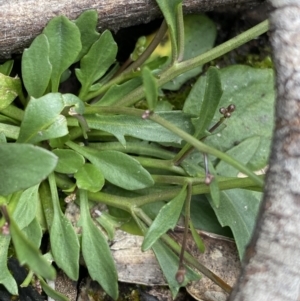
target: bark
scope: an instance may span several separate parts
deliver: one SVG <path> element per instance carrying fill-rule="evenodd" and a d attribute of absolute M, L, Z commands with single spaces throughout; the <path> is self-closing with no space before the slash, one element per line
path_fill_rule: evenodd
<path fill-rule="evenodd" d="M 287 301 L 300 300 L 300 184 L 300 78 L 300 0 L 270 0 L 274 10 L 270 13 L 271 35 L 271 40 L 276 71 L 276 86 L 277 92 L 275 125 L 270 160 L 270 165 L 266 180 L 266 184 L 261 211 L 252 240 L 247 250 L 241 275 L 236 288 L 231 295 L 230 301 L 269 301 Z"/>
<path fill-rule="evenodd" d="M 83 11 L 90 9 L 96 9 L 99 15 L 99 30 L 108 29 L 115 31 L 122 27 L 126 27 L 148 22 L 162 16 L 155 0 L 112 0 L 108 1 L 82 0 L 54 0 L 48 1 L 26 0 L 0 0 L 0 59 L 5 59 L 10 58 L 12 54 L 21 52 L 42 30 L 50 19 L 58 15 L 64 15 L 73 20 L 77 18 Z M 214 10 L 212 9 L 236 5 L 250 5 L 263 2 L 265 0 L 185 0 L 183 4 L 185 13 Z"/>

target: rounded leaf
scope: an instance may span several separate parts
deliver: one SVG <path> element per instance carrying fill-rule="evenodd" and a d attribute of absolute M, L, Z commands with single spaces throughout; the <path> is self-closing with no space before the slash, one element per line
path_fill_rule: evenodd
<path fill-rule="evenodd" d="M 72 174 L 77 172 L 79 168 L 80 168 L 84 165 L 85 161 L 83 156 L 72 150 L 66 149 L 57 149 L 53 150 L 53 152 L 58 158 L 58 162 L 54 171 L 67 174 Z"/>
<path fill-rule="evenodd" d="M 78 188 L 84 189 L 89 191 L 94 192 L 100 191 L 104 184 L 105 180 L 103 175 L 100 170 L 93 165 L 88 163 L 87 163 L 80 168 L 74 176 L 77 181 L 76 182 Z"/>

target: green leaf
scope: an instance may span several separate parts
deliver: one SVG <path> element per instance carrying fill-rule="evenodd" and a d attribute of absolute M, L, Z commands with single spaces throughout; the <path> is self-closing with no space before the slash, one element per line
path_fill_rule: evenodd
<path fill-rule="evenodd" d="M 234 235 L 240 257 L 243 258 L 245 248 L 251 238 L 260 204 L 261 193 L 247 190 L 237 189 L 233 189 L 220 192 L 220 206 L 217 208 L 213 207 L 216 214 L 221 225 L 230 227 Z M 260 141 L 260 137 L 253 137 L 247 139 L 239 145 L 226 152 L 237 160 L 242 161 L 246 164 L 251 160 L 256 151 L 259 146 Z M 236 176 L 238 172 L 221 161 L 217 166 L 216 169 L 219 174 L 231 177 Z"/>
<path fill-rule="evenodd" d="M 54 213 L 52 225 L 50 231 L 50 235 L 51 251 L 55 260 L 56 264 L 73 280 L 77 280 L 79 273 L 79 253 L 80 247 L 78 239 L 73 227 L 71 223 L 62 212 L 60 206 L 58 195 L 57 187 L 55 181 L 54 175 L 52 174 L 48 177 L 49 181 L 53 205 Z"/>
<path fill-rule="evenodd" d="M 17 139 L 19 135 L 20 129 L 18 126 L 14 126 L 14 125 L 7 124 L 7 120 L 3 120 L 4 123 L 0 123 L 0 132 L 5 138 L 5 139 L 2 140 L 6 140 L 6 138 L 11 138 L 12 139 L 16 140 Z"/>
<path fill-rule="evenodd" d="M 259 147 L 261 142 L 261 138 L 258 136 L 254 136 L 249 138 L 248 138 L 236 146 L 227 151 L 226 153 L 230 155 L 230 156 L 243 163 L 246 164 L 251 161 L 256 152 Z M 238 171 L 233 167 L 229 165 L 225 162 L 224 161 L 220 161 L 216 167 L 216 170 L 219 175 L 222 175 L 230 177 L 235 177 L 238 175 Z"/>
<path fill-rule="evenodd" d="M 229 227 L 222 227 L 219 222 L 215 213 L 206 197 L 203 195 L 197 195 L 192 197 L 191 208 L 190 212 L 192 222 L 196 229 L 199 229 L 205 231 L 210 232 L 229 237 L 233 237 Z"/>
<path fill-rule="evenodd" d="M 81 40 L 82 48 L 75 61 L 79 61 L 88 51 L 94 42 L 99 38 L 100 34 L 95 30 L 97 25 L 98 17 L 97 11 L 95 10 L 88 10 L 81 13 L 81 14 L 74 22 L 79 29 L 81 34 Z"/>
<path fill-rule="evenodd" d="M 217 34 L 217 31 L 215 23 L 205 15 L 198 14 L 194 15 L 188 15 L 184 16 L 184 53 L 183 60 L 187 60 L 195 57 L 206 52 L 211 49 L 214 45 Z M 163 86 L 164 89 L 173 90 L 177 90 L 188 80 L 198 75 L 202 72 L 202 65 L 187 72 L 183 73 L 175 78 L 171 81 Z"/>
<path fill-rule="evenodd" d="M 92 45 L 88 53 L 81 59 L 80 64 L 80 69 L 76 69 L 76 75 L 82 86 L 79 96 L 80 99 L 84 99 L 86 96 L 90 87 L 93 83 L 101 78 L 106 72 L 111 65 L 115 62 L 117 51 L 117 46 L 113 38 L 111 33 L 108 31 L 104 31 L 101 35 L 99 39 Z"/>
<path fill-rule="evenodd" d="M 57 92 L 60 80 L 62 73 L 74 63 L 82 47 L 81 45 L 80 34 L 78 27 L 64 16 L 59 16 L 53 18 L 47 25 L 43 31 L 43 33 L 47 36 L 49 43 L 50 49 L 49 56 L 50 62 L 52 66 L 51 83 L 52 87 L 52 92 Z"/>
<path fill-rule="evenodd" d="M 55 279 L 55 270 L 42 255 L 37 247 L 21 232 L 13 218 L 10 215 L 10 231 L 15 250 L 19 261 L 21 265 L 27 264 L 30 269 L 35 273 L 47 279 Z"/>
<path fill-rule="evenodd" d="M 54 170 L 57 162 L 56 156 L 44 149 L 30 145 L 14 143 L 16 144 L 1 144 L 0 151 L 0 195 L 7 195 L 17 191 L 23 189 L 33 186 L 45 179 L 50 172 Z"/>
<path fill-rule="evenodd" d="M 87 190 L 92 192 L 96 192 L 101 190 L 104 184 L 105 180 L 103 175 L 100 170 L 93 165 L 87 163 L 82 166 L 74 175 L 76 182 L 78 188 Z"/>
<path fill-rule="evenodd" d="M 198 250 L 203 253 L 205 252 L 205 245 L 201 237 L 196 230 L 192 222 L 192 220 L 190 220 L 189 223 L 190 230 L 195 243 L 196 243 Z"/>
<path fill-rule="evenodd" d="M 111 215 L 106 212 L 101 212 L 100 216 L 96 218 L 96 220 L 105 230 L 107 234 L 109 240 L 113 240 L 115 235 L 115 232 L 116 228 L 120 228 L 124 223 L 129 222 L 127 221 L 131 218 L 118 218 Z"/>
<path fill-rule="evenodd" d="M 173 199 L 161 208 L 157 216 L 151 225 L 146 234 L 142 244 L 142 250 L 145 251 L 152 247 L 153 244 L 165 233 L 169 230 L 175 227 L 181 213 L 184 202 L 186 198 L 187 191 L 186 190 L 186 186 L 184 186 L 178 195 Z"/>
<path fill-rule="evenodd" d="M 210 67 L 207 72 L 206 77 L 206 81 L 204 97 L 202 103 L 199 116 L 200 116 L 199 121 L 197 124 L 196 137 L 203 135 L 204 131 L 208 129 L 219 105 L 220 100 L 223 92 L 221 82 L 220 73 L 218 69 L 214 67 Z M 193 98 L 193 101 L 195 101 L 196 96 L 192 91 L 189 96 Z M 196 100 L 199 101 L 199 98 Z"/>
<path fill-rule="evenodd" d="M 96 103 L 95 104 L 95 105 L 106 106 L 112 105 L 114 104 L 125 95 L 129 94 L 133 90 L 141 85 L 141 79 L 140 77 L 136 77 L 129 80 L 119 85 L 112 85 L 109 89 L 104 95 L 101 99 L 101 100 Z"/>
<path fill-rule="evenodd" d="M 69 301 L 69 298 L 58 292 L 53 289 L 45 282 L 43 278 L 39 277 L 38 277 L 43 290 L 47 295 L 48 296 L 57 301 Z"/>
<path fill-rule="evenodd" d="M 275 98 L 274 89 L 274 71 L 271 69 L 254 69 L 250 67 L 237 65 L 229 67 L 220 70 L 223 89 L 223 94 L 221 99 L 220 106 L 226 107 L 230 104 L 236 104 L 236 110 L 227 122 L 227 127 L 221 133 L 206 138 L 206 143 L 224 152 L 227 151 L 239 143 L 250 137 L 257 136 L 261 138 L 259 146 L 256 152 L 247 166 L 253 170 L 257 170 L 266 166 L 268 160 L 274 121 L 274 102 Z M 216 121 L 221 117 L 218 113 L 213 120 Z"/>
<path fill-rule="evenodd" d="M 163 14 L 169 29 L 171 41 L 172 41 L 172 47 L 174 47 L 173 51 L 177 54 L 177 9 L 179 4 L 182 3 L 182 0 L 171 0 L 167 1 L 163 0 L 156 0 L 157 3 L 159 7 Z"/>
<path fill-rule="evenodd" d="M 22 231 L 25 235 L 33 244 L 35 246 L 38 248 L 40 247 L 41 241 L 43 234 L 42 229 L 36 217 L 31 221 L 31 223 L 22 229 Z"/>
<path fill-rule="evenodd" d="M 38 99 L 31 98 L 26 108 L 23 120 L 21 125 L 20 132 L 19 136 L 17 141 L 25 143 L 35 143 L 53 138 L 61 137 L 69 133 L 68 132 L 66 118 L 60 114 L 64 107 L 64 103 L 62 95 L 59 93 L 50 93 Z"/>
<path fill-rule="evenodd" d="M 126 146 L 126 142 L 124 136 L 129 136 L 148 141 L 181 144 L 182 139 L 160 125 L 150 120 L 145 120 L 139 117 L 120 115 L 100 115 L 85 115 L 86 120 L 90 128 L 93 129 L 103 130 L 112 134 L 118 139 L 123 146 Z M 191 134 L 195 131 L 190 120 L 190 116 L 178 111 L 173 111 L 171 112 L 161 112 L 157 113 L 163 118 L 185 131 Z"/>
<path fill-rule="evenodd" d="M 100 170 L 108 181 L 117 186 L 123 188 L 127 190 L 133 190 L 140 189 L 151 186 L 155 183 L 147 170 L 143 168 L 139 162 L 128 155 L 117 151 L 98 151 L 94 149 L 87 147 L 81 147 L 74 143 L 70 141 L 65 144 L 82 155 L 86 158 Z"/>
<path fill-rule="evenodd" d="M 85 161 L 84 157 L 76 152 L 68 149 L 56 149 L 52 151 L 58 158 L 58 162 L 55 168 L 55 171 L 60 173 L 71 174 L 75 173 L 84 165 Z"/>
<path fill-rule="evenodd" d="M 179 260 L 178 258 L 170 248 L 165 245 L 160 241 L 157 241 L 152 247 L 153 250 L 162 270 L 165 277 L 167 281 L 172 294 L 172 298 L 175 299 L 180 287 L 186 286 L 190 282 L 200 280 L 201 276 L 188 267 L 186 267 L 186 271 L 185 278 L 182 284 L 179 284 L 175 278 L 178 268 L 179 264 Z"/>
<path fill-rule="evenodd" d="M 213 165 L 209 159 L 210 158 L 206 159 L 209 160 L 209 171 L 213 178 L 209 185 L 210 190 L 210 194 L 209 196 L 212 203 L 216 208 L 218 208 L 220 203 L 220 191 L 218 183 L 216 177 L 217 177 L 217 173 Z"/>
<path fill-rule="evenodd" d="M 97 281 L 110 297 L 111 296 L 114 300 L 118 299 L 118 277 L 116 267 L 107 242 L 104 236 L 101 232 L 95 225 L 90 215 L 87 196 L 87 192 L 84 190 L 80 190 L 80 202 L 81 216 L 80 220 L 82 227 L 82 253 L 90 275 L 92 279 Z"/>
<path fill-rule="evenodd" d="M 79 114 L 83 114 L 85 109 L 85 106 L 81 99 L 75 95 L 70 93 L 64 93 L 66 94 L 61 94 L 63 102 L 65 107 L 71 107 L 75 113 Z"/>
<path fill-rule="evenodd" d="M 38 194 L 39 184 L 37 184 L 23 191 L 19 199 L 18 198 L 16 209 L 14 210 L 12 215 L 18 226 L 21 230 L 29 225 L 34 219 L 36 215 L 36 212 L 38 200 Z"/>
<path fill-rule="evenodd" d="M 3 75 L 9 76 L 13 67 L 14 63 L 14 60 L 9 60 L 4 63 L 0 65 L 0 73 L 5 74 Z"/>
<path fill-rule="evenodd" d="M 150 110 L 154 110 L 156 108 L 158 97 L 158 89 L 156 80 L 151 71 L 148 67 L 144 67 L 142 70 L 143 87 L 144 87 L 146 99 L 147 101 L 148 107 Z"/>
<path fill-rule="evenodd" d="M 49 60 L 49 44 L 46 35 L 42 34 L 35 38 L 29 48 L 24 50 L 22 57 L 22 76 L 23 82 L 28 93 L 31 96 L 38 98 L 42 96 L 48 86 L 51 76 L 52 66 Z"/>
<path fill-rule="evenodd" d="M 4 285 L 5 288 L 13 295 L 17 295 L 18 293 L 18 287 L 16 282 L 11 273 L 8 269 L 7 267 L 8 249 L 10 244 L 10 240 L 11 240 L 10 236 L 0 235 L 0 271 L 1 269 L 0 278 L 0 284 Z"/>
<path fill-rule="evenodd" d="M 215 212 L 221 225 L 230 227 L 233 233 L 237 246 L 239 254 L 241 261 L 244 256 L 245 249 L 249 242 L 254 228 L 257 215 L 259 210 L 260 202 L 262 195 L 261 193 L 240 189 L 233 189 L 231 190 L 222 191 L 220 195 L 220 205 L 218 209 L 215 209 Z"/>
<path fill-rule="evenodd" d="M 13 102 L 16 97 L 22 93 L 22 86 L 20 78 L 17 77 L 15 78 L 10 77 L 0 73 L 0 111 L 6 108 Z"/>

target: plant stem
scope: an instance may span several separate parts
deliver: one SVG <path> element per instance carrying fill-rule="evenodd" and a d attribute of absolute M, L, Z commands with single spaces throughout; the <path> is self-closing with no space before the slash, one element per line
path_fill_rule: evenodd
<path fill-rule="evenodd" d="M 190 254 L 186 251 L 184 253 L 184 259 L 185 263 L 195 268 L 206 276 L 219 286 L 224 289 L 227 293 L 230 293 L 232 289 L 232 287 L 231 287 L 219 277 L 211 271 L 208 269 L 198 261 Z M 161 236 L 161 239 L 174 251 L 178 254 L 180 253 L 181 247 L 181 246 L 170 237 L 165 234 Z"/>
<path fill-rule="evenodd" d="M 269 24 L 268 20 L 266 20 L 237 36 L 218 46 L 217 46 L 203 54 L 196 57 L 173 65 L 163 73 L 157 81 L 157 86 L 160 87 L 179 75 L 188 71 L 211 61 L 217 58 L 242 45 L 256 37 L 266 32 L 269 28 Z M 144 88 L 141 86 L 125 96 L 122 100 L 121 100 L 115 105 L 122 106 L 130 106 L 134 104 L 145 96 Z"/>
<path fill-rule="evenodd" d="M 180 62 L 183 60 L 184 52 L 184 41 L 185 43 L 184 34 L 184 20 L 183 16 L 182 3 L 179 3 L 177 9 L 177 32 L 178 50 L 178 56 L 177 61 Z"/>
<path fill-rule="evenodd" d="M 24 115 L 24 111 L 18 108 L 13 105 L 9 105 L 9 106 L 2 110 L 1 109 L 1 114 L 2 114 L 9 117 L 21 122 L 23 119 Z"/>
<path fill-rule="evenodd" d="M 146 157 L 134 156 L 130 156 L 140 162 L 141 165 L 146 168 L 162 169 L 166 171 L 168 171 L 181 175 L 185 176 L 186 174 L 186 172 L 180 167 L 174 165 L 172 160 L 165 160 L 155 159 Z"/>
<path fill-rule="evenodd" d="M 156 158 L 165 159 L 169 160 L 173 158 L 174 154 L 173 152 L 163 149 L 152 144 L 146 144 L 142 143 L 130 142 L 126 141 L 126 148 L 119 142 L 113 142 L 89 143 L 89 146 L 96 149 L 101 150 L 114 150 L 126 153 L 134 154 L 138 155 L 156 157 Z"/>
<path fill-rule="evenodd" d="M 126 211 L 131 213 L 133 208 L 140 207 L 144 205 L 160 201 L 168 201 L 177 196 L 181 189 L 172 187 L 170 189 L 138 197 L 130 198 L 113 195 L 101 192 L 88 192 L 89 198 L 90 200 L 112 206 Z M 218 182 L 219 188 L 220 190 L 224 190 L 237 188 L 241 188 L 256 187 L 255 183 L 252 179 L 248 178 L 230 178 L 226 180 L 222 180 Z M 192 193 L 194 195 L 209 193 L 210 189 L 208 185 L 202 184 L 197 185 L 193 186 Z"/>
<path fill-rule="evenodd" d="M 186 251 L 185 251 L 183 255 L 185 262 L 198 270 L 218 285 L 222 288 L 227 292 L 230 293 L 232 289 L 232 288 L 219 277 L 199 262 L 190 254 Z M 174 240 L 169 236 L 166 233 L 159 238 L 163 241 L 177 254 L 180 254 L 181 250 L 181 246 Z M 134 211 L 135 215 L 139 217 L 146 225 L 150 226 L 152 222 L 152 221 L 141 209 L 137 209 L 135 210 Z M 137 218 L 134 219 L 137 220 Z"/>
<path fill-rule="evenodd" d="M 189 144 L 186 144 L 174 158 L 173 161 L 175 165 L 179 165 L 183 162 L 185 158 L 187 158 L 190 153 L 194 150 L 194 147 Z M 217 129 L 225 120 L 224 116 L 223 118 L 222 116 L 219 121 L 213 126 L 208 130 L 211 133 Z M 194 135 L 195 138 L 196 136 L 197 140 L 199 138 L 196 132 Z M 206 136 L 202 138 L 199 140 L 202 141 L 208 136 Z"/>
<path fill-rule="evenodd" d="M 122 74 L 126 74 L 136 69 L 142 65 L 150 56 L 164 37 L 167 32 L 168 27 L 165 20 L 164 19 L 159 29 L 153 39 L 149 45 L 145 50 L 138 58 L 136 61 L 135 61 L 124 70 Z"/>
<path fill-rule="evenodd" d="M 198 150 L 203 153 L 207 153 L 219 158 L 235 168 L 240 171 L 247 175 L 256 182 L 259 186 L 263 186 L 263 181 L 256 175 L 241 163 L 235 160 L 228 155 L 216 149 L 209 146 L 198 140 L 194 137 L 177 127 L 167 121 L 156 114 L 152 114 L 149 118 L 150 120 L 155 121 L 179 136 L 187 142 L 194 146 Z"/>
<path fill-rule="evenodd" d="M 241 163 L 235 160 L 228 155 L 214 148 L 209 146 L 198 140 L 194 137 L 182 130 L 166 120 L 162 118 L 157 114 L 153 113 L 154 114 L 150 114 L 149 119 L 159 124 L 168 129 L 172 132 L 176 134 L 184 140 L 194 146 L 198 150 L 203 153 L 207 153 L 212 155 L 224 161 L 238 170 L 247 175 L 256 182 L 259 186 L 263 187 L 263 180 Z M 142 116 L 145 111 L 137 109 L 122 107 L 118 107 L 114 106 L 106 107 L 92 106 L 85 109 L 85 114 L 108 113 L 113 114 L 121 114 L 135 116 Z"/>
<path fill-rule="evenodd" d="M 178 271 L 185 266 L 183 264 L 184 255 L 186 248 L 186 244 L 188 233 L 189 228 L 190 212 L 190 207 L 192 192 L 192 186 L 190 182 L 187 186 L 187 193 L 185 203 L 185 214 L 184 218 L 185 222 L 183 239 L 181 247 L 181 249 L 179 261 L 179 266 Z"/>

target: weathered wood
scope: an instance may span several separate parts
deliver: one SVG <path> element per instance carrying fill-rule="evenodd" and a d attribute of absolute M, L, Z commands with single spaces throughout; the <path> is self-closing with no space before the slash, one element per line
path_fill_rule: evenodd
<path fill-rule="evenodd" d="M 235 301 L 296 301 L 300 300 L 300 185 L 300 69 L 300 57 L 299 53 L 300 45 L 300 0 L 269 0 L 274 7 L 274 11 L 270 14 L 271 41 L 276 72 L 276 82 L 277 94 L 275 128 L 273 138 L 269 169 L 267 174 L 265 192 L 260 214 L 252 241 L 246 253 L 245 264 L 237 287 L 233 292 L 230 300 Z"/>
<path fill-rule="evenodd" d="M 121 28 L 148 22 L 156 18 L 162 16 L 155 0 L 101 0 L 97 1 L 93 0 L 54 0 L 48 1 L 26 0 L 0 0 L 0 58 L 10 58 L 11 54 L 21 52 L 42 30 L 50 19 L 58 15 L 65 15 L 72 20 L 77 18 L 83 11 L 90 9 L 96 9 L 99 15 L 99 30 L 108 29 L 115 31 Z M 184 0 L 184 11 L 187 13 L 212 10 L 216 8 L 225 7 L 229 5 L 249 5 L 262 2 L 265 0 Z"/>

